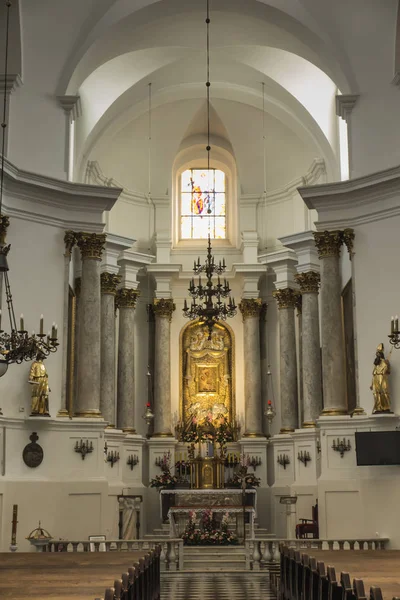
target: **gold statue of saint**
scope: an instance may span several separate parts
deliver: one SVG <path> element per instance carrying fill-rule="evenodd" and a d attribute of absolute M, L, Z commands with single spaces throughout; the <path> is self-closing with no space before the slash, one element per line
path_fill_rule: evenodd
<path fill-rule="evenodd" d="M 43 361 L 45 357 L 44 353 L 39 352 L 36 357 L 36 359 L 31 366 L 29 378 L 29 382 L 32 386 L 31 416 L 50 416 L 49 411 L 48 395 L 50 391 L 48 383 L 48 375 Z"/>
<path fill-rule="evenodd" d="M 377 347 L 372 379 L 372 382 L 370 388 L 373 392 L 374 400 L 373 414 L 386 413 L 390 413 L 391 405 L 388 378 L 390 374 L 390 361 L 384 357 L 384 347 L 383 343 Z"/>

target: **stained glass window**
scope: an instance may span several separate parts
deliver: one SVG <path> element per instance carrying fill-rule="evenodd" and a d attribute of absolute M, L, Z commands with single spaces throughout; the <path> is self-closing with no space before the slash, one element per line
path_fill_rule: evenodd
<path fill-rule="evenodd" d="M 213 239 L 226 239 L 226 205 L 225 172 L 215 169 L 188 169 L 181 174 L 181 239 L 207 239 L 208 235 Z"/>

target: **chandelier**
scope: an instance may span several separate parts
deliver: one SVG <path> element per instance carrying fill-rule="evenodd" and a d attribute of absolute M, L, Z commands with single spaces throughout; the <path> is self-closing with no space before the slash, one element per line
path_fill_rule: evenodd
<path fill-rule="evenodd" d="M 44 323 L 42 314 L 40 320 L 39 333 L 30 335 L 25 329 L 23 315 L 21 314 L 19 328 L 16 321 L 8 273 L 9 269 L 7 258 L 10 247 L 5 241 L 6 231 L 9 224 L 9 218 L 2 214 L 4 179 L 5 145 L 5 134 L 7 126 L 6 120 L 7 112 L 7 89 L 9 34 L 9 27 L 11 0 L 6 0 L 6 28 L 5 51 L 4 87 L 2 130 L 0 193 L 0 277 L 3 276 L 10 327 L 10 333 L 5 332 L 2 328 L 1 315 L 0 309 L 0 377 L 5 374 L 10 363 L 19 363 L 32 360 L 39 354 L 46 356 L 57 350 L 57 326 L 53 322 L 52 331 L 45 334 L 43 330 Z"/>
<path fill-rule="evenodd" d="M 230 295 L 231 290 L 225 278 L 221 284 L 220 275 L 226 271 L 225 259 L 217 265 L 212 254 L 211 240 L 209 234 L 207 257 L 204 265 L 200 265 L 200 258 L 194 262 L 194 273 L 199 276 L 198 285 L 196 285 L 193 277 L 188 290 L 192 299 L 189 307 L 185 298 L 183 312 L 185 317 L 193 320 L 198 319 L 208 327 L 209 334 L 208 339 L 210 340 L 213 327 L 216 323 L 229 317 L 234 317 L 237 313 L 237 307 L 234 300 Z M 201 273 L 205 273 L 207 279 L 204 286 L 201 281 Z M 216 273 L 219 277 L 215 286 L 212 278 Z M 228 298 L 228 303 L 221 300 Z M 197 304 L 196 299 L 202 301 Z"/>

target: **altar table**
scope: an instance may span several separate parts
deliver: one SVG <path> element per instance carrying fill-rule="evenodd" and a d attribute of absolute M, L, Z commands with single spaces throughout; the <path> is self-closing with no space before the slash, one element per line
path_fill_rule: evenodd
<path fill-rule="evenodd" d="M 166 519 L 169 509 L 175 506 L 182 506 L 196 508 L 213 508 L 221 505 L 226 506 L 242 506 L 243 498 L 241 488 L 207 489 L 193 489 L 175 488 L 173 489 L 163 489 L 160 493 L 160 515 L 162 520 Z M 256 517 L 257 505 L 257 496 L 256 489 L 245 489 L 246 499 L 246 504 L 254 508 Z M 166 511 L 163 511 L 163 499 L 169 496 L 174 496 Z"/>
<path fill-rule="evenodd" d="M 250 539 L 254 539 L 254 528 L 255 510 L 253 507 L 227 506 L 214 506 L 209 509 L 214 513 L 221 513 L 223 514 L 227 513 L 236 518 L 236 532 L 239 538 L 244 538 L 244 518 L 243 520 L 244 512 L 250 515 Z M 187 515 L 194 510 L 200 513 L 204 510 L 206 510 L 206 507 L 203 509 L 199 507 L 171 507 L 168 513 L 168 517 L 170 524 L 170 538 L 176 538 L 181 537 L 184 532 L 184 528 L 180 527 L 176 522 L 175 515 Z"/>

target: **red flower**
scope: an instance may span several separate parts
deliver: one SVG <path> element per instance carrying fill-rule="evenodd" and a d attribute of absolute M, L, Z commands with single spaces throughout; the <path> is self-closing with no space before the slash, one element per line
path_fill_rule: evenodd
<path fill-rule="evenodd" d="M 272 405 L 272 401 L 271 400 L 267 400 L 269 401 L 267 402 L 270 407 Z"/>

